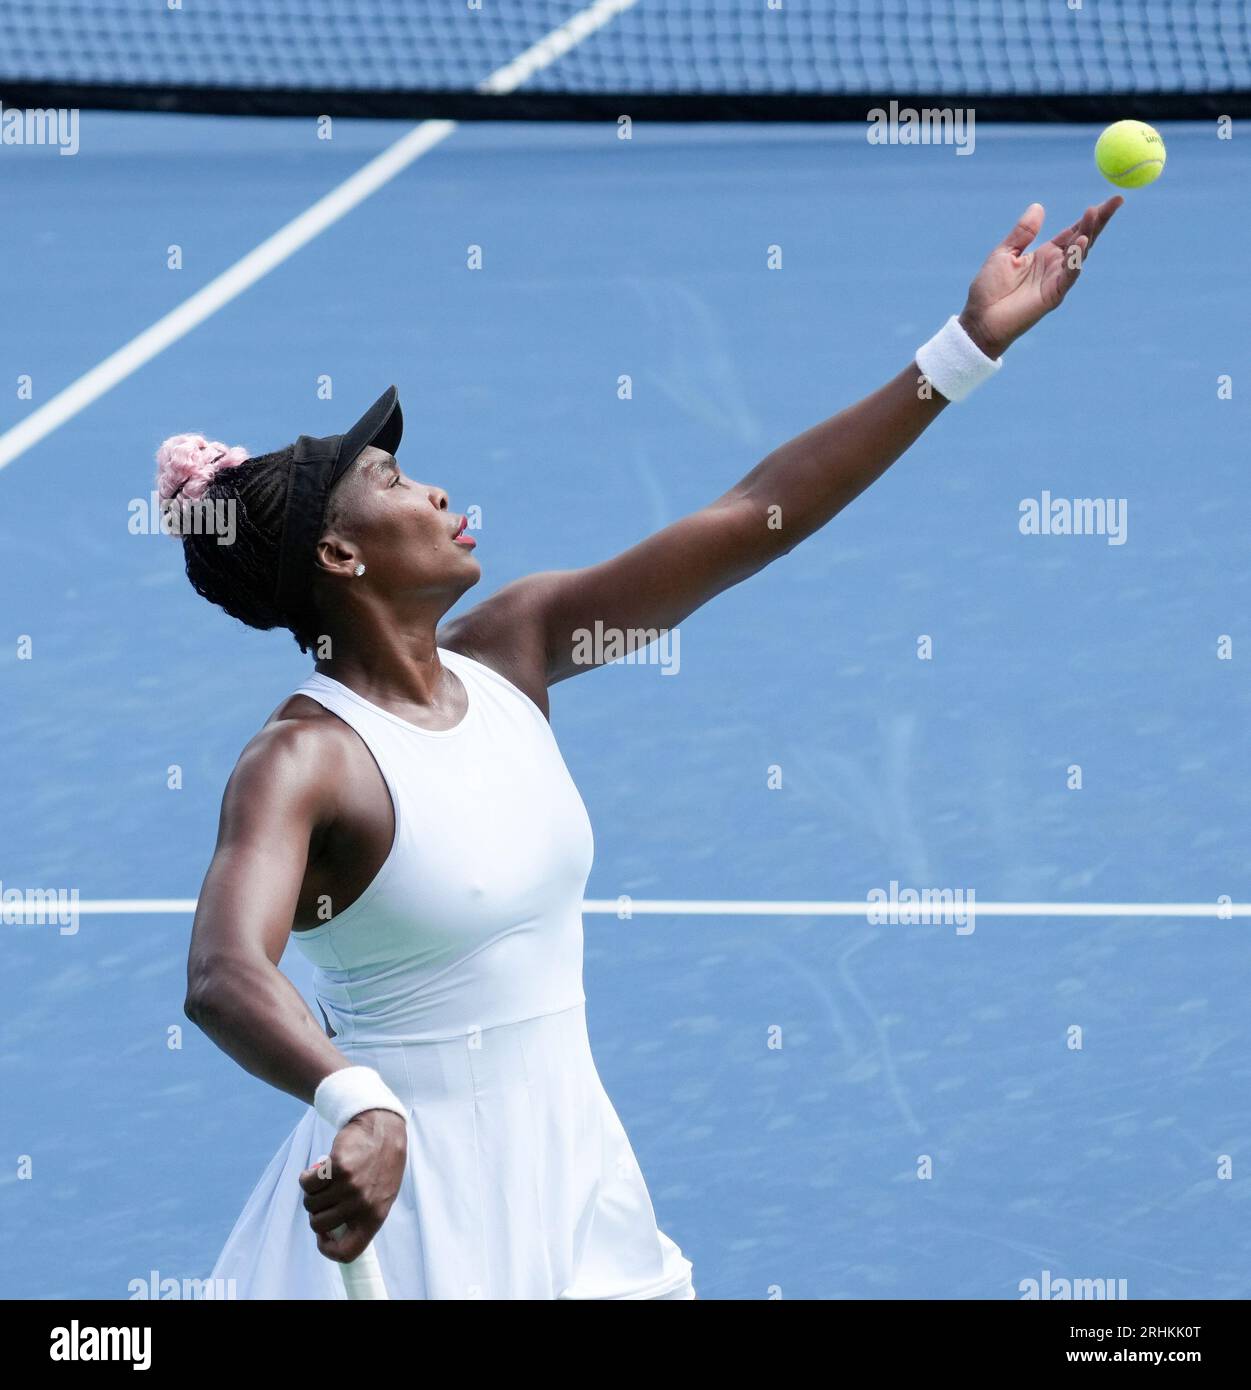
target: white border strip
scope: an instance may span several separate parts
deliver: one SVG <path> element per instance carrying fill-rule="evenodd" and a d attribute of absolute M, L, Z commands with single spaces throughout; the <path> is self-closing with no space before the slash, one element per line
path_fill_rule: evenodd
<path fill-rule="evenodd" d="M 891 905 L 858 901 L 661 900 L 633 899 L 627 895 L 620 899 L 584 900 L 584 914 L 616 916 L 627 911 L 630 915 L 753 917 L 866 917 L 870 909 L 880 913 Z M 1210 903 L 976 902 L 967 907 L 976 917 L 1161 918 L 1251 918 L 1251 903 L 1221 905 Z M 79 901 L 73 908 L 80 915 L 187 915 L 195 913 L 196 899 L 103 899 Z"/>
<path fill-rule="evenodd" d="M 421 123 L 198 291 L 0 436 L 0 470 L 218 311 L 458 129 L 456 121 L 432 120 Z M 631 6 L 638 0 L 596 0 L 478 85 L 486 93 L 508 93 Z"/>

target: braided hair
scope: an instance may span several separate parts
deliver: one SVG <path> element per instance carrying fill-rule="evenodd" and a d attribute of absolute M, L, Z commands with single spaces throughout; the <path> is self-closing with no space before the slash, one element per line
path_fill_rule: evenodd
<path fill-rule="evenodd" d="M 200 435 L 184 434 L 168 438 L 157 451 L 157 489 L 164 512 L 164 527 L 182 539 L 187 577 L 198 593 L 243 623 L 261 630 L 288 627 L 303 652 L 316 643 L 315 617 L 310 607 L 297 615 L 282 612 L 275 598 L 288 475 L 294 456 L 294 446 L 251 458 L 243 447 L 231 448 Z M 197 506 L 208 516 L 223 503 L 232 519 L 232 542 L 224 545 L 220 536 L 193 523 Z"/>

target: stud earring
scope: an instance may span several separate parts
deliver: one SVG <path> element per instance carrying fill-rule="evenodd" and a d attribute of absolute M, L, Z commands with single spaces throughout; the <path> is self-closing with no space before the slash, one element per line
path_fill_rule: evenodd
<path fill-rule="evenodd" d="M 364 563 L 358 563 L 354 569 L 354 576 L 359 577 L 366 572 L 366 567 Z"/>

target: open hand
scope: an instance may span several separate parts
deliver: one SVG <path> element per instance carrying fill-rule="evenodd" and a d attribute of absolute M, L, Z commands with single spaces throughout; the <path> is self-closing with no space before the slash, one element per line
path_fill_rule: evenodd
<path fill-rule="evenodd" d="M 1115 195 L 1101 205 L 1089 207 L 1079 220 L 1033 251 L 1027 250 L 1042 226 L 1045 211 L 1040 203 L 1031 204 L 1002 242 L 991 253 L 973 281 L 959 322 L 987 356 L 998 357 L 1020 335 L 1058 306 L 1077 279 L 1086 257 L 1102 230 L 1125 200 Z"/>

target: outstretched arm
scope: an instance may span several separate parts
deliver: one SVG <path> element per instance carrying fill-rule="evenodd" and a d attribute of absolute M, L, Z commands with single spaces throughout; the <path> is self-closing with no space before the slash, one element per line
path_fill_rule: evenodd
<path fill-rule="evenodd" d="M 503 629 L 542 652 L 543 672 L 533 671 L 532 683 L 552 684 L 589 667 L 575 662 L 575 632 L 603 628 L 647 634 L 672 627 L 718 593 L 756 572 L 818 530 L 883 473 L 941 412 L 947 403 L 936 391 L 928 390 L 914 360 L 877 391 L 773 451 L 722 497 L 607 561 L 585 569 L 536 574 L 507 587 L 462 621 L 481 638 L 466 645 L 489 647 Z M 1123 200 L 1115 196 L 1042 245 L 1028 251 L 1042 225 L 1043 207 L 1033 203 L 990 255 L 973 282 L 959 322 L 985 356 L 997 358 L 1026 330 L 1060 304 L 1078 277 L 1086 254 Z M 507 663 L 529 665 L 513 648 Z"/>

